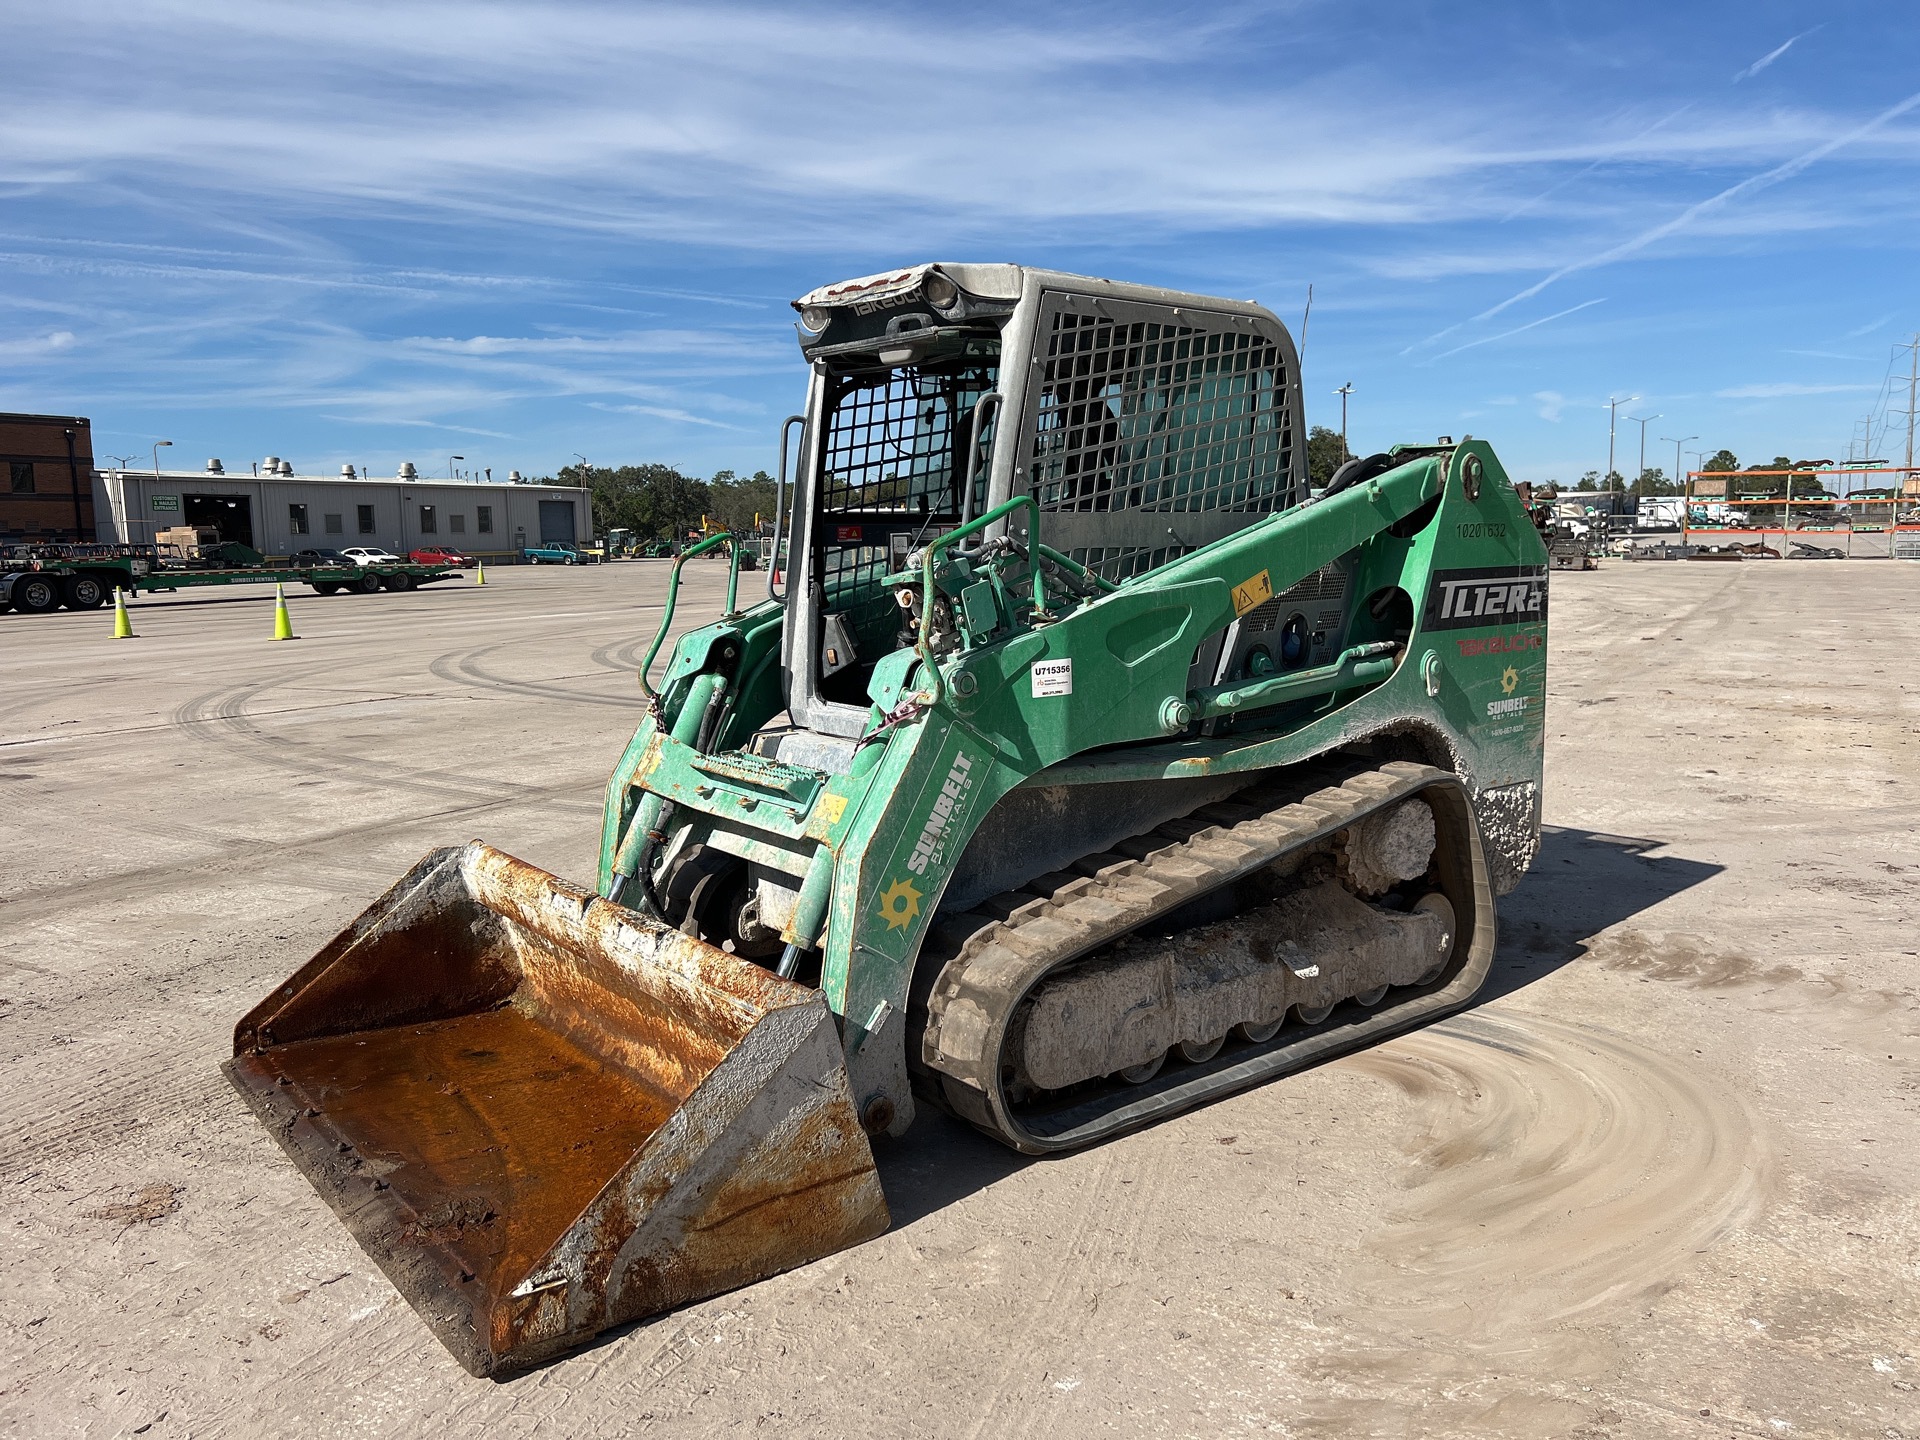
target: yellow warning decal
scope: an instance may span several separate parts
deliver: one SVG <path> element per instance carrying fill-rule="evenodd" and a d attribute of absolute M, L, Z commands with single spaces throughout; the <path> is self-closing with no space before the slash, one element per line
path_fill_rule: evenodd
<path fill-rule="evenodd" d="M 1263 570 L 1232 589 L 1232 601 L 1236 616 L 1243 616 L 1272 597 L 1269 571 Z"/>
<path fill-rule="evenodd" d="M 822 797 L 819 803 L 820 814 L 824 823 L 829 826 L 837 824 L 843 816 L 848 804 L 847 797 L 839 795 L 827 795 Z"/>

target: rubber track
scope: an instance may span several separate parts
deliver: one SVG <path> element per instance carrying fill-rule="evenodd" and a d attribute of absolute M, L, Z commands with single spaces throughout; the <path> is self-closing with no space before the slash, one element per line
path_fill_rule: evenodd
<path fill-rule="evenodd" d="M 1246 1073 L 1231 1073 L 1223 1082 L 1130 1123 L 1096 1123 L 1056 1139 L 1010 1132 L 987 1097 L 999 1086 L 999 1063 L 1012 1013 L 1040 977 L 1215 889 L 1250 875 L 1292 850 L 1340 831 L 1364 816 L 1438 783 L 1459 783 L 1453 773 L 1406 761 L 1361 771 L 1294 770 L 1074 865 L 1073 870 L 1038 877 L 1027 890 L 1005 893 L 942 923 L 927 946 L 933 979 L 918 1060 L 923 1082 L 934 1082 L 946 1107 L 996 1138 L 1030 1154 L 1070 1149 L 1251 1083 Z M 1465 999 L 1448 993 L 1442 1006 L 1420 1006 L 1407 1025 Z M 1346 1049 L 1372 1042 L 1380 1025 L 1366 1025 Z M 1469 948 L 1462 936 L 1452 973 L 1457 973 Z M 1484 859 L 1473 855 L 1475 875 L 1484 874 Z M 1490 929 L 1491 906 L 1478 922 Z"/>

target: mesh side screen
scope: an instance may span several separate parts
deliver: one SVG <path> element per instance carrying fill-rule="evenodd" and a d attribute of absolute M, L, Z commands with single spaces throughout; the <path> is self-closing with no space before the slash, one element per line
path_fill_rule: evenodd
<path fill-rule="evenodd" d="M 1148 572 L 1191 552 L 1195 546 L 1175 545 L 1155 548 L 1135 547 L 1077 547 L 1066 552 L 1071 559 L 1110 580 L 1119 581 Z"/>
<path fill-rule="evenodd" d="M 1030 463 L 1032 491 L 1044 510 L 1091 512 L 1134 510 L 1272 512 L 1291 503 L 1292 437 L 1287 408 L 1287 377 L 1278 345 L 1246 330 L 1210 331 L 1188 324 L 1057 312 L 1045 338 Z"/>

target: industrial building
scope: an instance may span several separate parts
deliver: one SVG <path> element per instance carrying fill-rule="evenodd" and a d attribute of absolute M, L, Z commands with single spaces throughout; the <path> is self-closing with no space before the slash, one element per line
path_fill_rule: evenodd
<path fill-rule="evenodd" d="M 4 484 L 0 484 L 0 540 L 14 543 L 88 540 L 93 538 L 94 518 L 93 456 L 90 423 L 85 417 L 0 413 L 0 461 L 5 463 Z"/>
<path fill-rule="evenodd" d="M 375 478 L 344 465 L 339 476 L 300 475 L 287 460 L 272 456 L 246 467 L 251 473 L 230 473 L 219 459 L 209 460 L 204 471 L 117 469 L 95 472 L 91 507 L 97 514 L 98 539 L 105 542 L 152 543 L 156 532 L 180 525 L 215 526 L 223 540 L 238 541 L 271 556 L 286 556 L 303 548 L 377 545 L 402 555 L 419 546 L 439 544 L 486 559 L 517 557 L 523 548 L 550 540 L 585 541 L 592 536 L 591 505 L 585 487 L 522 483 L 516 471 L 505 483 L 423 479 L 409 463 L 396 476 Z"/>

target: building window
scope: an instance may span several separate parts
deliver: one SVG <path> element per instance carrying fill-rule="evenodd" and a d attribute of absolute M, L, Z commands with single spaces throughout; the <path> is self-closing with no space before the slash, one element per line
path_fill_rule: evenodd
<path fill-rule="evenodd" d="M 431 505 L 420 505 L 418 512 L 418 526 L 421 533 L 426 534 L 432 534 L 437 533 L 437 525 L 436 508 Z"/>
<path fill-rule="evenodd" d="M 31 461 L 10 461 L 9 466 L 10 472 L 11 492 L 18 494 L 35 494 L 34 468 Z"/>
<path fill-rule="evenodd" d="M 336 513 L 329 513 L 324 515 L 324 529 L 326 534 L 333 535 L 343 534 L 343 515 Z"/>
<path fill-rule="evenodd" d="M 493 533 L 493 527 L 492 506 L 481 505 L 476 507 L 477 511 L 477 531 L 484 534 Z"/>
<path fill-rule="evenodd" d="M 375 507 L 371 505 L 359 505 L 357 509 L 358 531 L 361 535 L 371 535 L 375 533 Z"/>
<path fill-rule="evenodd" d="M 303 536 L 309 534 L 308 505 L 299 503 L 290 503 L 288 508 L 291 534 Z"/>
<path fill-rule="evenodd" d="M 449 533 L 460 534 L 465 533 L 465 514 L 456 512 L 449 515 Z"/>

